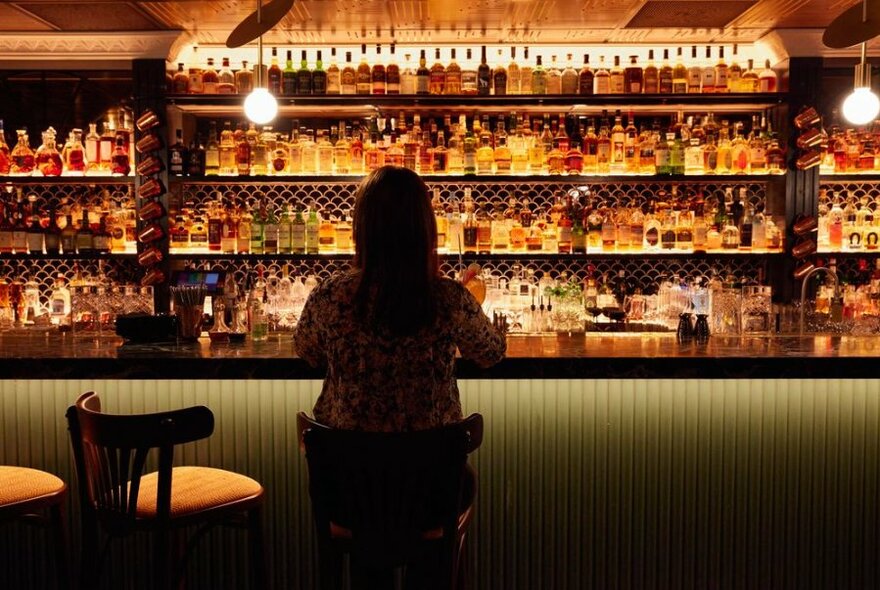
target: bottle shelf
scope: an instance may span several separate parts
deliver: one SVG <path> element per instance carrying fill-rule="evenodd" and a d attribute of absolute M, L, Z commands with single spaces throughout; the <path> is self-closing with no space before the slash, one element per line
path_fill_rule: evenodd
<path fill-rule="evenodd" d="M 369 116 L 384 111 L 391 113 L 401 110 L 425 112 L 464 109 L 479 113 L 504 112 L 515 109 L 520 113 L 544 113 L 550 108 L 580 115 L 598 115 L 603 110 L 637 110 L 639 114 L 670 113 L 683 109 L 689 111 L 711 111 L 715 113 L 757 112 L 786 102 L 787 93 L 724 93 L 719 94 L 556 95 L 465 96 L 461 95 L 351 95 L 287 96 L 277 97 L 280 116 L 288 117 L 301 116 L 332 117 L 347 116 Z M 244 95 L 167 95 L 166 100 L 168 105 L 192 114 L 202 116 L 218 116 L 243 115 Z"/>
<path fill-rule="evenodd" d="M 527 259 L 558 260 L 638 258 L 656 259 L 669 258 L 673 259 L 690 258 L 696 259 L 781 256 L 785 253 L 778 251 L 754 251 L 742 250 L 697 252 L 673 250 L 661 250 L 649 252 L 601 252 L 573 253 L 514 252 L 486 254 L 474 253 L 463 253 L 460 257 L 464 260 L 512 260 Z M 263 254 L 243 253 L 234 254 L 230 253 L 196 251 L 190 252 L 173 251 L 168 255 L 171 260 L 206 259 L 226 259 L 256 261 L 267 259 L 296 260 L 351 260 L 354 253 L 332 253 L 310 254 L 274 253 Z M 443 260 L 455 260 L 459 258 L 459 253 L 441 252 L 438 256 Z"/>
<path fill-rule="evenodd" d="M 868 249 L 858 250 L 839 250 L 819 249 L 811 256 L 834 257 L 847 257 L 852 258 L 873 257 L 880 256 L 880 249 L 866 250 Z"/>
<path fill-rule="evenodd" d="M 65 253 L 53 254 L 7 253 L 0 253 L 0 260 L 91 260 L 110 259 L 119 260 L 136 259 L 137 254 L 133 252 L 113 252 L 109 253 L 87 253 L 63 254 Z"/>
<path fill-rule="evenodd" d="M 82 185 L 133 184 L 134 180 L 134 176 L 60 176 L 54 177 L 32 176 L 4 176 L 0 175 L 0 186 L 5 184 L 24 185 Z"/>
<path fill-rule="evenodd" d="M 820 182 L 824 184 L 831 183 L 850 182 L 880 182 L 880 171 L 869 171 L 871 172 L 859 173 L 828 173 L 820 174 Z"/>
<path fill-rule="evenodd" d="M 422 180 L 433 183 L 452 182 L 479 183 L 503 183 L 514 182 L 531 183 L 552 182 L 591 183 L 612 183 L 715 182 L 746 183 L 763 182 L 784 178 L 784 175 L 732 175 L 639 175 L 635 174 L 611 175 L 588 174 L 582 175 L 473 175 L 421 175 Z M 248 176 L 212 175 L 210 176 L 171 176 L 169 182 L 184 184 L 208 184 L 293 183 L 335 182 L 340 183 L 359 183 L 366 175 L 254 175 Z"/>

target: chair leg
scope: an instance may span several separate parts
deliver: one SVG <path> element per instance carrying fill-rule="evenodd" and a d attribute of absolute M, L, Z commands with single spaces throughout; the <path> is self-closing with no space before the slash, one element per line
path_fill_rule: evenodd
<path fill-rule="evenodd" d="M 256 590 L 268 590 L 268 585 L 266 561 L 266 557 L 264 547 L 264 537 L 262 517 L 262 507 L 252 508 L 248 513 L 248 530 L 250 554 L 250 567 L 252 587 Z"/>
<path fill-rule="evenodd" d="M 70 584 L 69 549 L 64 513 L 63 501 L 50 508 L 50 532 L 53 542 L 56 561 L 56 565 L 57 587 L 61 590 L 68 590 Z"/>
<path fill-rule="evenodd" d="M 171 552 L 170 531 L 165 528 L 156 532 L 154 538 L 154 560 L 153 564 L 154 576 L 154 583 L 153 585 L 156 590 L 166 590 L 172 587 L 173 580 Z"/>
<path fill-rule="evenodd" d="M 92 590 L 98 587 L 98 583 L 100 576 L 98 569 L 99 561 L 99 541 L 97 523 L 87 515 L 84 515 L 82 525 L 82 540 L 79 579 L 79 586 L 80 590 Z"/>

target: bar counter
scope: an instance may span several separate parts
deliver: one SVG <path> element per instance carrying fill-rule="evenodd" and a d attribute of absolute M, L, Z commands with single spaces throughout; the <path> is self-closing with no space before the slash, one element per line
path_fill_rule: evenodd
<path fill-rule="evenodd" d="M 822 336 L 714 337 L 707 343 L 678 343 L 673 334 L 588 334 L 509 336 L 507 358 L 493 367 L 484 370 L 465 360 L 459 360 L 458 375 L 462 379 L 679 378 L 867 378 L 876 376 L 880 342 L 877 336 Z M 272 336 L 268 341 L 239 344 L 216 344 L 203 337 L 198 343 L 126 344 L 116 336 L 99 337 L 52 333 L 0 334 L 0 378 L 80 379 L 85 378 L 132 379 L 321 379 L 324 371 L 310 367 L 294 354 L 290 334 Z"/>

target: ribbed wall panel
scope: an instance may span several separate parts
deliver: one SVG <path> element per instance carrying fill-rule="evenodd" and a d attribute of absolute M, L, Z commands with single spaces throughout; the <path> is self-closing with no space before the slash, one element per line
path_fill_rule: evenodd
<path fill-rule="evenodd" d="M 547 381 L 476 380 L 460 382 L 465 410 L 486 416 L 486 437 L 474 460 L 481 486 L 471 548 L 478 589 L 531 589 L 879 588 L 880 536 L 880 381 L 799 380 L 669 380 Z M 269 563 L 277 588 L 315 588 L 315 551 L 303 462 L 296 445 L 295 413 L 311 407 L 320 388 L 319 381 L 0 381 L 0 462 L 43 468 L 74 482 L 64 411 L 81 391 L 100 391 L 107 412 L 145 412 L 204 403 L 214 411 L 217 426 L 210 440 L 186 446 L 177 461 L 233 469 L 257 478 L 267 489 Z M 0 528 L 0 588 L 49 588 L 43 534 L 15 527 Z M 192 566 L 190 589 L 245 588 L 246 566 L 243 532 L 212 533 Z M 137 588 L 120 583 L 121 569 L 149 555 L 146 539 L 136 539 L 123 551 L 113 551 L 105 588 Z"/>

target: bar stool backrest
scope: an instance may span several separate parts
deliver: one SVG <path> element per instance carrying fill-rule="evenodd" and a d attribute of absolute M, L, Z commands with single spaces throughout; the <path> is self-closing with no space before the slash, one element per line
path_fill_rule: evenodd
<path fill-rule="evenodd" d="M 397 567 L 407 563 L 423 549 L 427 539 L 442 544 L 442 562 L 449 572 L 454 572 L 458 544 L 457 527 L 462 496 L 462 484 L 467 455 L 482 444 L 483 417 L 477 413 L 459 423 L 432 430 L 400 433 L 371 433 L 330 429 L 299 413 L 298 424 L 309 470 L 309 488 L 321 551 L 327 551 L 335 541 L 331 537 L 331 529 L 350 531 L 349 547 L 353 559 L 377 568 Z"/>
<path fill-rule="evenodd" d="M 123 534 L 131 530 L 135 524 L 137 503 L 141 480 L 149 452 L 158 448 L 158 480 L 156 525 L 161 526 L 170 520 L 171 477 L 174 445 L 194 441 L 210 436 L 214 427 L 213 414 L 207 407 L 199 406 L 166 412 L 135 415 L 111 415 L 102 413 L 100 399 L 95 392 L 86 392 L 66 411 L 76 465 L 82 509 L 84 518 L 97 517 L 112 532 Z"/>

